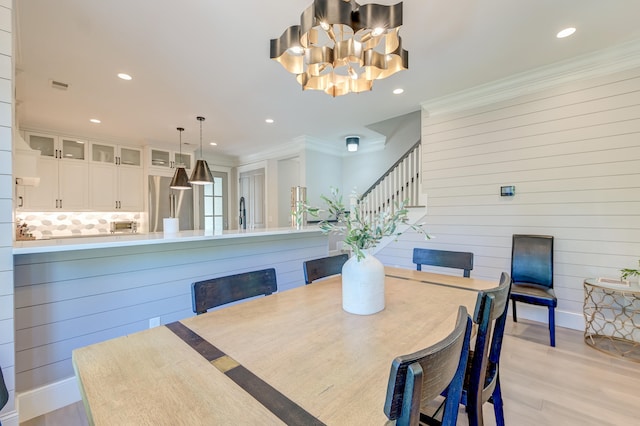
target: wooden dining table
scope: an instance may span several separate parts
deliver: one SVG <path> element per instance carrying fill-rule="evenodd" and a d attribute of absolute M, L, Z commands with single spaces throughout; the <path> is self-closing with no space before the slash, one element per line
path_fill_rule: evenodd
<path fill-rule="evenodd" d="M 385 310 L 366 316 L 354 315 L 341 310 L 341 276 L 335 276 L 304 286 L 248 301 L 169 324 L 73 350 L 73 363 L 90 424 L 103 425 L 382 425 L 388 421 L 383 411 L 391 362 L 396 356 L 413 352 L 431 345 L 445 337 L 454 327 L 458 305 L 464 305 L 472 315 L 478 291 L 496 286 L 498 282 L 386 267 L 385 272 Z"/>

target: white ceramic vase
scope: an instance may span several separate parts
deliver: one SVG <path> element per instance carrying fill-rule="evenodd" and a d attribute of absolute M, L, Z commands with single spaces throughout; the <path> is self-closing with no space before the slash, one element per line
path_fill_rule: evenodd
<path fill-rule="evenodd" d="M 342 271 L 342 293 L 343 309 L 347 312 L 360 315 L 368 315 L 376 313 L 384 309 L 385 305 L 385 293 L 384 282 L 385 276 L 383 264 L 373 256 L 366 252 L 364 259 L 358 261 L 355 255 L 350 258 L 343 266 Z"/>

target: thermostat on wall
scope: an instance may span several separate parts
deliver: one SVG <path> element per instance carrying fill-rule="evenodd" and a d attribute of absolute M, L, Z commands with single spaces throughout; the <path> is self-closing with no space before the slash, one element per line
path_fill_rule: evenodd
<path fill-rule="evenodd" d="M 514 196 L 515 194 L 515 186 L 511 185 L 512 186 L 501 186 L 500 190 L 501 188 L 500 195 L 503 196 Z"/>

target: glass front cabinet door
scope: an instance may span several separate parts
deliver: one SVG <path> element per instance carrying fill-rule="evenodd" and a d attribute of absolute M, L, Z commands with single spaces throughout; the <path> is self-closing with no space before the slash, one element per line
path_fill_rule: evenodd
<path fill-rule="evenodd" d="M 64 160 L 73 160 L 86 161 L 87 143 L 84 141 L 71 138 L 32 133 L 27 133 L 26 138 L 27 142 L 32 149 L 40 151 L 40 156 Z"/>

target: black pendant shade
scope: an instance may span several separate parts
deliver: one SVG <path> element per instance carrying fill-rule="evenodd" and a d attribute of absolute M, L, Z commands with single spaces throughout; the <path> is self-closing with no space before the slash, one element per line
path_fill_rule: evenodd
<path fill-rule="evenodd" d="M 170 188 L 180 190 L 187 190 L 192 188 L 190 183 L 185 169 L 183 165 L 179 164 L 176 168 L 174 175 L 170 183 Z M 185 128 L 178 127 L 177 129 L 180 133 L 180 157 L 182 157 L 181 152 L 181 135 Z"/>
<path fill-rule="evenodd" d="M 193 170 L 190 180 L 190 184 L 198 185 L 213 184 L 213 177 L 206 161 L 202 157 L 202 122 L 206 119 L 200 116 L 196 118 L 200 123 L 200 159 L 198 159 Z"/>

